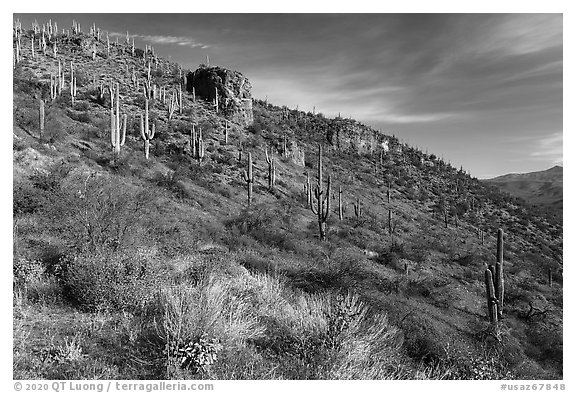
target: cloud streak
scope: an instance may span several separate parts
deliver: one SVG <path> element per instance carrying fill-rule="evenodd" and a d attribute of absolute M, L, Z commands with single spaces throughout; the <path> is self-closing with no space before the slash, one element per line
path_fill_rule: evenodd
<path fill-rule="evenodd" d="M 141 40 L 149 43 L 163 45 L 172 45 L 183 46 L 191 48 L 197 48 L 206 49 L 211 47 L 211 45 L 201 42 L 199 42 L 193 38 L 184 36 L 158 35 L 130 34 L 129 35 L 131 39 L 133 37 L 137 40 Z M 126 35 L 121 33 L 115 32 L 111 32 L 110 35 L 113 36 L 125 37 Z"/>
<path fill-rule="evenodd" d="M 530 153 L 533 158 L 544 161 L 549 161 L 556 165 L 563 165 L 563 136 L 562 132 L 556 132 L 537 141 L 535 145 L 535 150 Z"/>

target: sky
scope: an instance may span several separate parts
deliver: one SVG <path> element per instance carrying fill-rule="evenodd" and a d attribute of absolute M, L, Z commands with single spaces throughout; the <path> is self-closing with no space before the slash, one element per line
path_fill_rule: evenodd
<path fill-rule="evenodd" d="M 266 99 L 273 104 L 310 111 L 314 108 L 328 117 L 341 116 L 351 117 L 451 162 L 456 167 L 462 167 L 478 178 L 488 178 L 504 174 L 544 170 L 563 163 L 563 14 L 72 14 L 16 14 L 26 27 L 36 19 L 41 23 L 51 18 L 62 27 L 70 27 L 73 17 L 88 31 L 92 22 L 109 33 L 135 35 L 136 46 L 153 45 L 157 53 L 179 63 L 185 68 L 194 69 L 209 56 L 210 63 L 239 71 L 250 80 L 254 98 Z"/>

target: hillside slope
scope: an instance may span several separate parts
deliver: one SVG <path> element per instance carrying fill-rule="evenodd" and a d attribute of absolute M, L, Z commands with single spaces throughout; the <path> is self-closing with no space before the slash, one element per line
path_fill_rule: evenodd
<path fill-rule="evenodd" d="M 490 179 L 485 180 L 487 183 L 496 185 L 502 190 L 522 199 L 532 204 L 553 206 L 562 209 L 563 193 L 563 167 L 556 166 L 547 170 L 521 174 L 509 174 Z"/>
<path fill-rule="evenodd" d="M 106 41 L 82 32 L 51 35 L 46 52 L 31 56 L 31 40 L 40 38 L 41 33 L 14 28 L 21 56 L 14 69 L 13 95 L 14 229 L 14 379 L 112 378 L 117 379 L 211 378 L 220 379 L 405 379 L 428 378 L 467 379 L 562 378 L 562 226 L 530 212 L 523 202 L 486 185 L 436 158 L 355 121 L 279 107 L 257 99 L 252 100 L 253 123 L 246 127 L 216 111 L 212 102 L 195 97 L 183 88 L 182 107 L 172 112 L 169 100 L 146 98 L 145 83 L 174 92 L 185 85 L 180 68 L 148 51 L 132 51 L 130 44 L 112 44 L 109 54 Z M 484 271 L 494 261 L 497 228 L 505 230 L 505 315 L 497 330 L 487 322 Z M 307 175 L 314 190 L 319 170 L 319 145 L 322 149 L 323 191 L 329 202 L 326 241 L 319 240 L 318 221 L 304 191 Z M 111 146 L 113 82 L 119 84 L 120 112 L 126 115 L 126 139 L 117 156 Z M 140 131 L 140 116 L 147 107 L 156 131 L 147 160 Z M 59 74 L 59 61 L 66 82 L 64 91 L 51 98 L 51 78 Z M 196 157 L 190 128 L 202 130 L 203 158 Z M 68 85 L 72 60 L 78 92 L 73 103 Z M 248 206 L 249 157 L 252 161 L 253 197 Z M 44 100 L 45 126 L 40 134 L 40 100 Z M 266 161 L 267 154 L 275 161 L 272 169 Z M 268 173 L 275 173 L 275 182 L 269 183 Z M 49 50 L 57 42 L 57 55 Z"/>

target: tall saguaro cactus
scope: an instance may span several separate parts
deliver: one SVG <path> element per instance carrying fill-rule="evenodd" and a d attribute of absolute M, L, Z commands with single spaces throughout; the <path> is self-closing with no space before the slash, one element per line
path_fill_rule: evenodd
<path fill-rule="evenodd" d="M 113 150 L 114 159 L 118 159 L 120 155 L 120 151 L 121 147 L 125 144 L 126 134 L 126 116 L 123 116 L 124 123 L 125 124 L 121 125 L 120 118 L 120 108 L 119 87 L 119 83 L 116 83 L 116 86 L 114 90 L 110 89 L 111 99 L 112 104 L 110 109 L 111 119 L 111 143 Z M 115 92 L 115 99 L 112 97 Z M 114 106 L 116 107 L 114 110 Z"/>
<path fill-rule="evenodd" d="M 342 190 L 341 186 L 339 186 L 338 199 L 338 208 L 339 220 L 343 220 L 343 211 L 342 194 Z"/>
<path fill-rule="evenodd" d="M 140 128 L 141 136 L 144 141 L 145 151 L 145 158 L 149 160 L 150 141 L 154 138 L 155 134 L 155 124 L 153 123 L 150 129 L 149 122 L 149 103 L 148 99 L 145 99 L 145 111 L 144 116 L 140 113 Z"/>
<path fill-rule="evenodd" d="M 488 305 L 488 313 L 492 324 L 496 325 L 498 321 L 502 319 L 503 311 L 504 289 L 503 264 L 503 230 L 498 228 L 497 241 L 496 264 L 488 266 L 485 272 L 486 294 Z"/>
<path fill-rule="evenodd" d="M 306 196 L 306 207 L 310 207 L 312 203 L 312 193 L 309 174 L 310 173 L 306 172 L 306 181 L 304 185 L 304 189 Z"/>
<path fill-rule="evenodd" d="M 495 289 L 495 293 L 498 300 L 497 308 L 498 314 L 498 319 L 502 318 L 503 313 L 504 295 L 504 287 L 503 264 L 503 248 L 504 244 L 503 239 L 503 231 L 500 227 L 497 234 L 497 258 L 495 266 L 496 277 L 494 283 Z"/>
<path fill-rule="evenodd" d="M 39 136 L 40 140 L 42 140 L 44 132 L 45 126 L 45 105 L 43 100 L 39 98 L 39 129 L 40 131 Z"/>
<path fill-rule="evenodd" d="M 329 174 L 326 190 L 322 190 L 323 184 L 322 153 L 321 144 L 318 148 L 318 164 L 317 185 L 314 191 L 314 195 L 316 200 L 316 207 L 312 202 L 310 207 L 313 213 L 317 215 L 319 227 L 319 234 L 322 241 L 326 240 L 327 220 L 330 214 L 330 203 L 331 181 L 331 177 Z"/>
<path fill-rule="evenodd" d="M 354 213 L 356 217 L 357 220 L 360 219 L 360 218 L 362 214 L 360 198 L 358 196 L 357 201 L 357 202 L 353 204 L 354 208 Z"/>
<path fill-rule="evenodd" d="M 265 152 L 266 156 L 266 161 L 268 165 L 268 187 L 271 191 L 274 188 L 276 175 L 276 171 L 274 159 L 272 156 L 272 151 L 269 156 L 267 149 Z"/>
<path fill-rule="evenodd" d="M 200 165 L 205 154 L 205 148 L 201 130 L 200 128 L 197 136 L 196 132 L 195 127 L 193 124 L 192 126 L 190 138 L 190 142 L 192 153 L 193 158 L 197 160 Z"/>
<path fill-rule="evenodd" d="M 70 63 L 70 89 L 72 105 L 74 105 L 76 96 L 77 94 L 77 86 L 76 77 L 74 71 L 74 65 L 72 61 Z M 112 100 L 112 95 L 111 97 L 111 102 Z"/>
<path fill-rule="evenodd" d="M 253 191 L 253 185 L 254 181 L 252 163 L 252 156 L 250 151 L 248 154 L 248 171 L 244 170 L 243 174 L 244 180 L 247 184 L 248 190 L 248 206 L 250 206 L 252 201 Z"/>

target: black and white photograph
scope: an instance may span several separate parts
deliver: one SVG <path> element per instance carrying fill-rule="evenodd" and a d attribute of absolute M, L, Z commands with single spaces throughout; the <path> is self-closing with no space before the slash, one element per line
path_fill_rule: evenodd
<path fill-rule="evenodd" d="M 229 13 L 224 9 L 213 12 L 140 13 L 137 7 L 130 13 L 12 13 L 12 313 L 12 381 L 70 381 L 59 391 L 92 390 L 89 381 L 156 381 L 156 390 L 218 390 L 218 380 L 504 381 L 484 391 L 523 390 L 521 381 L 543 381 L 544 390 L 571 391 L 564 383 L 563 242 L 563 13 L 332 13 L 330 9 L 313 13 Z M 9 382 L 23 390 L 33 385 Z"/>

